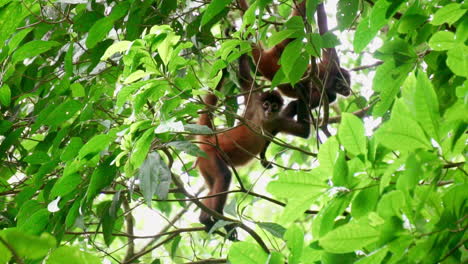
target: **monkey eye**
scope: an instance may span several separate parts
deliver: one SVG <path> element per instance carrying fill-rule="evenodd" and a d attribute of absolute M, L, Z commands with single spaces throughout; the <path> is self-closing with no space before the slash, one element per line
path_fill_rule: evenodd
<path fill-rule="evenodd" d="M 271 106 L 273 111 L 277 111 L 278 109 L 279 108 L 277 103 L 272 103 L 272 105 Z"/>
<path fill-rule="evenodd" d="M 263 104 L 263 107 L 264 109 L 268 109 L 270 107 L 270 103 L 267 101 L 266 100 Z"/>

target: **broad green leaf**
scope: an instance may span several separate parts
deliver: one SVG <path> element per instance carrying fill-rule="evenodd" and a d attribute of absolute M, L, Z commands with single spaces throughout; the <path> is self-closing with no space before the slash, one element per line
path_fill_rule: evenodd
<path fill-rule="evenodd" d="M 133 42 L 123 40 L 125 41 L 120 41 L 115 43 L 108 47 L 106 51 L 102 57 L 101 56 L 101 60 L 105 61 L 106 60 L 116 53 L 123 53 L 129 50 Z"/>
<path fill-rule="evenodd" d="M 308 65 L 308 60 L 301 51 L 303 44 L 301 39 L 296 39 L 287 45 L 282 54 L 280 59 L 280 63 L 282 67 L 282 69 L 286 76 L 288 76 L 289 80 L 293 85 L 299 81 L 302 77 L 307 69 Z"/>
<path fill-rule="evenodd" d="M 72 137 L 67 145 L 63 151 L 60 157 L 61 161 L 69 161 L 76 157 L 76 156 L 83 145 L 83 142 L 81 138 L 77 137 Z"/>
<path fill-rule="evenodd" d="M 244 242 L 236 242 L 232 244 L 229 250 L 228 259 L 230 263 L 235 264 L 263 264 L 267 263 L 268 256 L 266 252 L 256 243 Z"/>
<path fill-rule="evenodd" d="M 373 80 L 373 90 L 380 93 L 380 99 L 377 103 L 373 110 L 372 114 L 375 116 L 382 116 L 390 107 L 399 91 L 401 86 L 414 66 L 415 65 L 409 64 L 397 65 L 395 61 L 391 60 L 379 66 L 377 70 L 376 74 Z"/>
<path fill-rule="evenodd" d="M 464 19 L 457 27 L 456 32 L 456 38 L 458 42 L 463 43 L 468 39 L 468 19 Z"/>
<path fill-rule="evenodd" d="M 54 185 L 50 193 L 51 197 L 63 196 L 71 192 L 76 191 L 75 189 L 81 182 L 82 184 L 82 179 L 80 175 L 77 173 L 71 173 L 60 177 Z"/>
<path fill-rule="evenodd" d="M 9 263 L 10 258 L 11 260 L 12 255 L 11 251 L 2 243 L 0 243 L 0 263 Z M 0 238 L 1 236 L 1 231 L 0 233 Z"/>
<path fill-rule="evenodd" d="M 302 255 L 304 244 L 304 233 L 302 229 L 297 225 L 292 225 L 286 232 L 284 236 L 284 240 L 286 241 L 286 244 L 290 252 L 290 254 L 288 258 L 288 263 L 299 263 Z"/>
<path fill-rule="evenodd" d="M 212 130 L 208 127 L 204 125 L 192 124 L 188 124 L 184 125 L 184 131 L 194 134 L 203 135 L 208 135 L 213 134 L 213 130 Z"/>
<path fill-rule="evenodd" d="M 111 12 L 109 15 L 109 19 L 115 21 L 121 18 L 126 15 L 130 6 L 128 2 L 122 1 L 113 7 Z"/>
<path fill-rule="evenodd" d="M 371 186 L 373 187 L 366 188 L 360 191 L 355 197 L 352 202 L 351 209 L 351 213 L 353 217 L 357 219 L 366 215 L 371 211 L 375 210 L 378 200 L 379 196 L 379 186 Z"/>
<path fill-rule="evenodd" d="M 419 14 L 409 14 L 411 15 L 406 15 L 401 18 L 399 23 L 398 32 L 401 33 L 406 34 L 411 32 L 412 31 L 417 29 L 423 24 L 427 21 L 427 16 L 426 16 Z"/>
<path fill-rule="evenodd" d="M 47 209 L 40 209 L 36 211 L 21 225 L 22 226 L 18 225 L 19 230 L 29 234 L 36 235 L 43 233 L 48 224 L 49 224 L 50 220 L 49 218 L 50 214 Z"/>
<path fill-rule="evenodd" d="M 146 159 L 140 168 L 137 177 L 140 181 L 140 187 L 146 202 L 150 207 L 151 205 L 152 198 L 155 193 L 160 199 L 166 199 L 171 181 L 171 172 L 168 167 L 164 161 L 157 152 L 153 152 L 148 155 Z"/>
<path fill-rule="evenodd" d="M 335 165 L 333 169 L 333 175 L 332 180 L 333 186 L 341 186 L 350 188 L 351 186 L 351 180 L 350 178 L 348 165 L 346 159 L 345 152 L 341 150 L 340 149 L 339 154 L 337 160 L 336 159 Z"/>
<path fill-rule="evenodd" d="M 168 65 L 169 61 L 171 60 L 173 55 L 177 55 L 178 54 L 174 54 L 174 46 L 179 42 L 180 38 L 180 36 L 176 35 L 171 31 L 167 31 L 167 36 L 158 47 L 157 49 L 162 60 L 165 65 Z"/>
<path fill-rule="evenodd" d="M 44 233 L 40 236 L 36 236 L 25 233 L 16 228 L 10 228 L 2 231 L 0 235 L 15 251 L 15 253 L 19 255 L 19 257 L 31 260 L 39 259 L 45 257 L 49 250 L 56 246 L 56 241 L 54 237 L 48 233 Z"/>
<path fill-rule="evenodd" d="M 279 220 L 279 224 L 280 223 L 284 225 L 287 225 L 304 216 L 304 212 L 310 208 L 313 203 L 317 201 L 318 197 L 323 194 L 319 193 L 317 194 L 298 196 L 290 199 L 285 207 L 282 215 Z"/>
<path fill-rule="evenodd" d="M 172 118 L 171 120 L 163 121 L 156 127 L 154 133 L 159 134 L 165 133 L 168 132 L 184 132 L 185 130 L 183 123 L 180 121 L 174 121 Z"/>
<path fill-rule="evenodd" d="M 138 80 L 147 76 L 151 74 L 150 73 L 140 70 L 139 70 L 132 72 L 123 82 L 123 84 L 129 84 L 133 83 Z"/>
<path fill-rule="evenodd" d="M 340 0 L 338 3 L 338 10 L 336 15 L 338 24 L 340 30 L 343 30 L 349 28 L 355 20 L 357 13 L 359 9 L 359 0 Z"/>
<path fill-rule="evenodd" d="M 445 23 L 451 25 L 457 21 L 464 15 L 467 10 L 464 8 L 462 8 L 461 4 L 457 3 L 452 3 L 443 7 L 436 12 L 432 21 L 431 20 L 431 24 L 436 25 L 441 25 Z"/>
<path fill-rule="evenodd" d="M 321 145 L 320 148 L 318 155 L 318 159 L 321 167 L 323 171 L 327 171 L 330 176 L 333 174 L 334 169 L 334 165 L 338 157 L 339 149 L 339 144 L 335 136 L 332 137 L 328 138 L 326 142 Z"/>
<path fill-rule="evenodd" d="M 377 209 L 378 214 L 382 217 L 385 218 L 389 218 L 393 216 L 401 216 L 402 212 L 401 213 L 401 208 L 404 208 L 405 204 L 406 204 L 403 192 L 399 190 L 395 190 L 390 192 L 383 195 L 380 200 Z"/>
<path fill-rule="evenodd" d="M 89 204 L 99 193 L 99 191 L 111 184 L 113 180 L 116 175 L 117 169 L 115 166 L 111 166 L 108 164 L 103 164 L 96 168 L 91 176 L 91 177 L 86 193 L 86 200 Z"/>
<path fill-rule="evenodd" d="M 118 92 L 116 104 L 117 107 L 121 107 L 123 106 L 125 102 L 130 100 L 132 95 L 136 92 L 135 91 L 145 86 L 146 85 L 150 85 L 155 83 L 155 81 L 153 80 L 147 80 L 145 81 L 141 81 L 125 86 Z"/>
<path fill-rule="evenodd" d="M 292 36 L 292 35 L 297 32 L 295 30 L 287 29 L 288 30 L 277 31 L 279 32 L 274 32 L 268 39 L 268 46 L 272 47 L 284 40 Z"/>
<path fill-rule="evenodd" d="M 141 166 L 141 165 L 145 160 L 150 149 L 153 138 L 154 139 L 155 135 L 153 129 L 147 129 L 143 134 L 136 142 L 133 149 L 132 150 L 130 161 L 135 168 L 137 168 Z"/>
<path fill-rule="evenodd" d="M 439 31 L 434 34 L 429 41 L 429 46 L 434 50 L 439 51 L 448 50 L 454 47 L 456 43 L 455 40 L 455 34 L 449 31 Z"/>
<path fill-rule="evenodd" d="M 174 141 L 167 144 L 167 145 L 175 148 L 180 151 L 182 151 L 190 155 L 197 157 L 206 157 L 206 155 L 198 146 L 194 144 L 189 141 Z"/>
<path fill-rule="evenodd" d="M 84 97 L 86 94 L 84 87 L 79 83 L 75 83 L 71 85 L 70 88 L 72 92 L 72 97 Z"/>
<path fill-rule="evenodd" d="M 453 48 L 448 51 L 447 56 L 448 54 L 447 61 L 447 65 L 453 73 L 454 73 L 459 76 L 468 77 L 468 46 L 461 44 L 459 44 Z"/>
<path fill-rule="evenodd" d="M 90 154 L 94 155 L 106 149 L 109 144 L 111 140 L 110 136 L 103 134 L 99 135 L 97 135 L 90 139 L 80 150 L 78 154 L 78 158 L 81 159 Z"/>
<path fill-rule="evenodd" d="M 231 0 L 213 0 L 204 12 L 202 17 L 201 24 L 202 27 L 208 23 L 225 8 L 228 4 L 232 2 Z"/>
<path fill-rule="evenodd" d="M 377 241 L 379 237 L 379 232 L 372 227 L 368 225 L 364 225 L 356 223 L 348 223 L 335 229 L 331 231 L 323 237 L 318 240 L 320 244 L 327 252 L 334 253 L 346 253 L 351 252 L 362 249 L 366 246 L 372 243 Z"/>
<path fill-rule="evenodd" d="M 353 45 L 356 53 L 360 53 L 374 38 L 380 29 L 387 24 L 388 20 L 397 12 L 398 8 L 404 1 L 398 1 L 389 13 L 389 9 L 393 3 L 385 0 L 378 0 L 372 8 L 370 15 L 361 20 L 357 28 L 354 38 Z"/>
<path fill-rule="evenodd" d="M 399 110 L 405 108 L 399 99 L 395 104 L 391 119 L 380 127 L 375 134 L 376 139 L 383 145 L 388 148 L 393 150 L 408 151 L 413 151 L 419 148 L 426 149 L 430 149 L 431 145 L 423 130 L 415 120 L 411 118 L 407 110 L 399 112 Z"/>
<path fill-rule="evenodd" d="M 24 17 L 31 14 L 24 8 L 23 10 L 23 3 L 14 1 L 6 1 L 11 3 L 7 6 L 0 8 L 0 46 L 4 48 L 5 41 L 16 31 L 18 26 L 23 22 Z M 15 46 L 11 48 L 17 48 Z"/>
<path fill-rule="evenodd" d="M 53 41 L 34 40 L 29 42 L 28 42 L 16 50 L 12 56 L 12 63 L 16 63 L 23 60 L 27 58 L 30 58 L 41 54 L 49 50 L 54 47 L 60 46 L 61 44 L 59 42 Z"/>
<path fill-rule="evenodd" d="M 388 252 L 389 251 L 387 247 L 383 247 L 360 259 L 354 264 L 369 264 L 382 263 L 383 258 L 384 259 Z"/>
<path fill-rule="evenodd" d="M 279 175 L 279 179 L 275 181 L 270 182 L 267 187 L 267 191 L 278 197 L 284 198 L 288 198 L 296 196 L 301 196 L 305 195 L 312 196 L 319 193 L 323 192 L 328 186 L 324 183 L 317 182 L 314 177 L 310 174 L 305 172 L 295 171 L 286 171 Z"/>
<path fill-rule="evenodd" d="M 414 100 L 415 112 L 415 116 L 419 123 L 425 130 L 427 134 L 438 141 L 439 141 L 439 130 L 440 122 L 439 105 L 437 95 L 435 91 L 431 82 L 423 71 L 419 71 L 417 76 L 417 80 Z"/>
<path fill-rule="evenodd" d="M 352 197 L 351 195 L 342 195 L 335 198 L 328 202 L 326 206 L 320 210 L 318 214 L 314 218 L 312 225 L 312 233 L 314 238 L 318 238 L 322 237 L 329 232 L 330 232 L 335 224 L 335 219 L 342 214 L 349 205 Z"/>
<path fill-rule="evenodd" d="M 11 92 L 10 87 L 6 84 L 4 84 L 4 85 L 0 87 L 0 105 L 6 106 L 7 107 L 10 105 L 11 101 Z"/>
<path fill-rule="evenodd" d="M 57 126 L 62 124 L 66 121 L 73 117 L 81 108 L 82 110 L 82 104 L 79 102 L 75 100 L 67 100 L 55 108 L 47 117 L 43 122 L 43 124 L 51 126 Z"/>
<path fill-rule="evenodd" d="M 346 150 L 355 155 L 364 154 L 367 152 L 366 145 L 366 140 L 365 131 L 363 123 L 359 118 L 352 114 L 348 113 L 343 113 L 342 116 L 341 122 L 338 129 L 338 136 L 340 143 L 344 146 Z"/>
<path fill-rule="evenodd" d="M 284 235 L 286 231 L 286 228 L 285 228 L 281 225 L 277 223 L 271 222 L 257 222 L 256 224 L 261 228 L 267 231 L 277 238 L 283 238 Z"/>
<path fill-rule="evenodd" d="M 47 153 L 40 151 L 35 151 L 35 152 L 25 158 L 24 161 L 29 163 L 30 164 L 41 164 L 50 161 L 50 157 L 47 154 Z"/>
<path fill-rule="evenodd" d="M 84 251 L 77 247 L 62 246 L 52 252 L 48 258 L 46 264 L 61 264 L 65 263 L 70 264 L 98 264 L 102 263 L 101 259 L 85 251 Z"/>
<path fill-rule="evenodd" d="M 88 36 L 86 40 L 86 46 L 90 49 L 94 48 L 97 44 L 105 38 L 114 25 L 114 21 L 110 18 L 108 17 L 104 17 L 95 22 L 89 31 Z"/>

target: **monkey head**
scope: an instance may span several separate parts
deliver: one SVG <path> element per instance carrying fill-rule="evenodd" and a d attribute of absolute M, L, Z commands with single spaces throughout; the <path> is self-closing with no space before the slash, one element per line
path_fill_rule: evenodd
<path fill-rule="evenodd" d="M 281 109 L 283 105 L 283 100 L 280 94 L 276 91 L 269 91 L 267 92 L 263 92 L 260 96 L 260 101 L 262 104 L 262 108 L 264 112 L 266 118 L 268 119 L 278 114 Z"/>

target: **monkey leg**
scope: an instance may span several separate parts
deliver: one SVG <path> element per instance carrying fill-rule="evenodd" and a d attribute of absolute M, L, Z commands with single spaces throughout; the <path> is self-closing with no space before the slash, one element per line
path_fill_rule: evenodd
<path fill-rule="evenodd" d="M 207 152 L 209 158 L 199 158 L 199 168 L 202 174 L 209 189 L 208 196 L 216 195 L 218 193 L 227 191 L 229 187 L 231 179 L 231 173 L 228 167 L 224 161 L 213 152 Z M 223 208 L 227 198 L 227 194 L 221 194 L 214 197 L 208 198 L 203 200 L 203 203 L 209 208 L 223 215 Z M 208 231 L 209 231 L 215 222 L 209 213 L 202 211 L 199 218 L 200 222 L 206 226 Z"/>

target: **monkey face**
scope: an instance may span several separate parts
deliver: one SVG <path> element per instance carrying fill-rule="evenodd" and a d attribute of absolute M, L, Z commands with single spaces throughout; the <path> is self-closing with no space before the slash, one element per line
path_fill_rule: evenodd
<path fill-rule="evenodd" d="M 277 102 L 271 102 L 267 100 L 263 102 L 262 107 L 265 117 L 268 119 L 272 118 L 272 117 L 277 115 L 280 110 L 281 107 L 279 103 Z"/>

